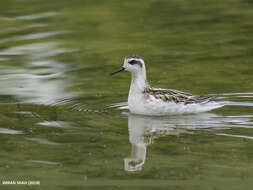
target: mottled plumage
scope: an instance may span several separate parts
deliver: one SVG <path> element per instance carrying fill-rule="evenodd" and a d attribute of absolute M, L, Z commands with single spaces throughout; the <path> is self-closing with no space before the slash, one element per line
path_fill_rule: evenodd
<path fill-rule="evenodd" d="M 149 86 L 145 88 L 144 93 L 146 93 L 150 95 L 153 95 L 155 98 L 160 99 L 164 101 L 179 103 L 189 104 L 196 103 L 206 103 L 208 102 L 217 100 L 217 96 L 218 97 L 221 95 L 194 95 L 180 91 L 171 89 L 167 89 L 159 88 Z"/>

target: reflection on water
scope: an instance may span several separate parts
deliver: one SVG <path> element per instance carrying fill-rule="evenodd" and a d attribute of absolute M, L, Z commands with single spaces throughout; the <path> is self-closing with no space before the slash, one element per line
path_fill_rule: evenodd
<path fill-rule="evenodd" d="M 60 163 L 48 161 L 42 160 L 27 160 L 27 162 L 37 163 L 46 164 L 53 165 L 57 165 Z"/>
<path fill-rule="evenodd" d="M 73 64 L 56 61 L 54 57 L 58 55 L 72 52 L 75 50 L 58 47 L 62 44 L 56 41 L 39 42 L 25 43 L 21 45 L 11 45 L 4 49 L 0 50 L 1 61 L 0 72 L 0 95 L 10 95 L 23 103 L 32 103 L 50 105 L 58 103 L 63 100 L 74 98 L 74 93 L 68 91 L 68 86 L 71 82 L 71 78 L 66 76 L 66 72 L 73 70 Z M 23 35 L 21 31 L 20 35 L 0 40 L 0 45 L 10 42 L 19 42 L 23 40 L 37 40 L 65 34 L 71 31 L 43 31 L 45 32 L 31 33 Z M 48 13 L 42 13 L 17 17 L 18 20 L 34 20 L 47 17 L 51 17 L 58 14 L 50 12 Z M 20 29 L 16 26 L 15 31 L 16 32 L 24 30 L 23 25 Z M 27 26 L 39 27 L 32 24 L 28 23 Z M 14 63 L 12 64 L 5 64 L 6 60 Z M 41 30 L 45 24 L 40 26 Z"/>
<path fill-rule="evenodd" d="M 147 146 L 154 143 L 154 139 L 156 139 L 161 136 L 165 136 L 185 134 L 194 134 L 194 130 L 206 129 L 207 130 L 222 130 L 234 128 L 253 128 L 253 115 L 228 116 L 224 116 L 215 114 L 207 113 L 201 113 L 203 114 L 183 115 L 164 117 L 154 117 L 144 116 L 129 114 L 128 119 L 128 123 L 129 139 L 131 146 L 132 144 L 131 156 L 124 159 L 124 165 L 126 171 L 133 172 L 142 170 L 144 164 L 146 159 Z M 216 135 L 220 135 L 234 137 L 253 139 L 253 137 L 241 135 L 234 135 L 223 133 L 216 133 Z"/>
<path fill-rule="evenodd" d="M 67 128 L 74 128 L 70 126 L 72 125 L 71 124 L 63 121 L 44 121 L 42 122 L 38 122 L 37 125 L 39 125 L 49 127 L 64 128 L 62 129 Z"/>
<path fill-rule="evenodd" d="M 39 144 L 54 145 L 58 145 L 61 143 L 55 143 L 57 142 L 50 141 L 46 139 L 36 138 L 24 138 L 27 140 L 33 141 L 39 143 Z"/>
<path fill-rule="evenodd" d="M 14 135 L 19 134 L 23 134 L 23 131 L 21 131 L 10 129 L 4 128 L 0 128 L 0 134 L 10 134 Z"/>
<path fill-rule="evenodd" d="M 21 16 L 16 17 L 15 19 L 26 20 L 32 20 L 44 18 L 55 16 L 58 14 L 54 12 L 42 12 L 44 13 L 39 13 L 27 15 Z"/>

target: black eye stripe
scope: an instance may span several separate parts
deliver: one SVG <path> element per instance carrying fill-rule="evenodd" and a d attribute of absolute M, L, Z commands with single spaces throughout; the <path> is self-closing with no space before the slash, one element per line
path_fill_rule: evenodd
<path fill-rule="evenodd" d="M 137 64 L 139 62 L 135 60 L 132 60 L 128 62 L 129 64 L 134 65 L 132 64 Z"/>
<path fill-rule="evenodd" d="M 130 60 L 132 61 L 127 62 L 132 65 L 137 64 L 141 67 L 142 67 L 142 63 L 140 61 L 134 60 Z"/>

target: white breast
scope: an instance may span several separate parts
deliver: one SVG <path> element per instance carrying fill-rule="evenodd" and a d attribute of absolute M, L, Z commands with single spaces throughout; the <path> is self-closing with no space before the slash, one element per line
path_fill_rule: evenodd
<path fill-rule="evenodd" d="M 139 91 L 135 89 L 131 88 L 129 93 L 128 100 L 128 104 L 130 112 L 136 114 L 143 114 L 144 112 L 147 108 L 145 108 L 145 106 L 147 103 L 147 102 L 142 92 Z"/>

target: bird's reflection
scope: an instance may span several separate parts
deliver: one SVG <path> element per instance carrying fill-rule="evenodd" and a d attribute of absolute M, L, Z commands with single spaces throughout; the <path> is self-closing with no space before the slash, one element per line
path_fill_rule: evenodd
<path fill-rule="evenodd" d="M 130 114 L 128 117 L 129 140 L 132 146 L 131 155 L 130 157 L 124 159 L 124 166 L 126 171 L 133 172 L 142 170 L 144 164 L 146 159 L 147 147 L 150 144 L 154 143 L 154 139 L 161 137 L 159 136 L 172 135 L 178 135 L 184 133 L 190 133 L 190 129 L 209 128 L 215 128 L 220 127 L 220 123 L 218 121 L 219 116 L 215 114 L 203 113 L 204 114 L 190 115 L 175 116 L 165 117 L 150 117 L 146 116 L 134 115 Z"/>

